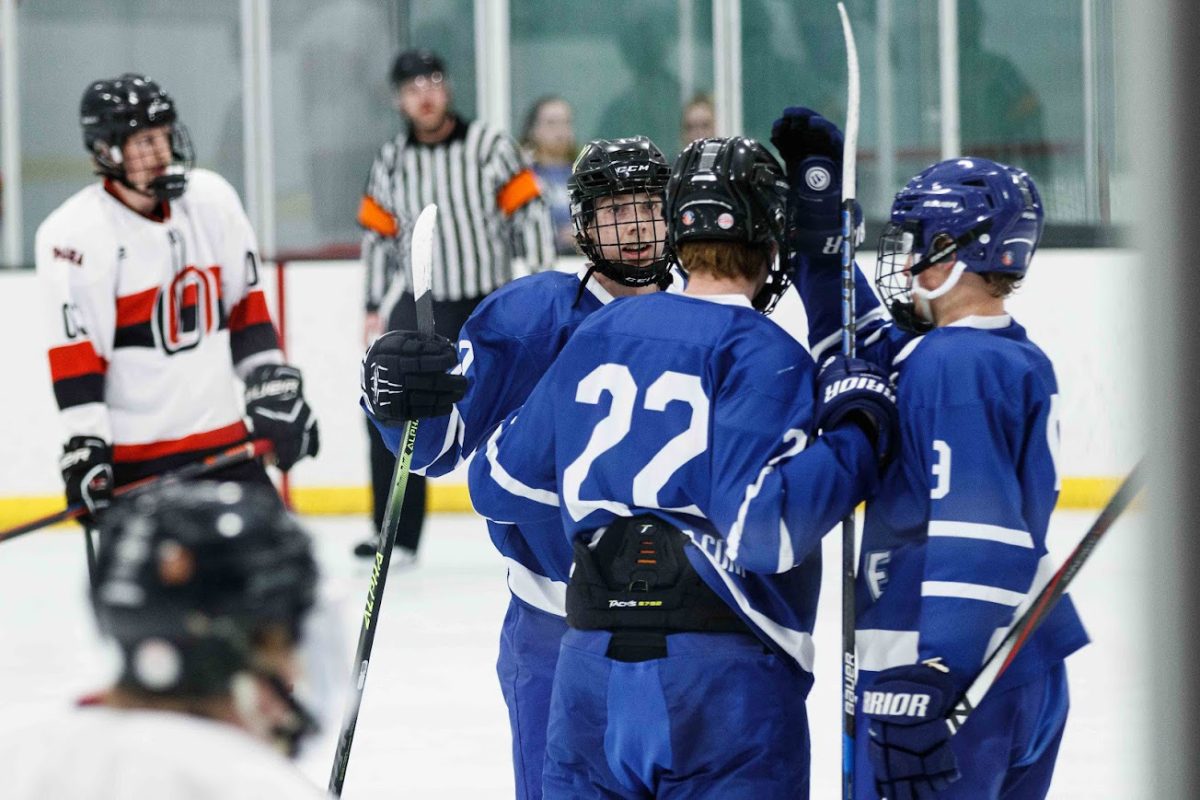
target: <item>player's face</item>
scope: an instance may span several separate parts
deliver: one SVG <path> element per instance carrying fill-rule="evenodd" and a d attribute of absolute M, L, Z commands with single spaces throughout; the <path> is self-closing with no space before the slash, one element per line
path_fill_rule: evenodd
<path fill-rule="evenodd" d="M 601 197 L 596 201 L 594 218 L 590 228 L 591 238 L 599 248 L 601 257 L 609 262 L 619 262 L 637 266 L 646 266 L 662 257 L 665 245 L 666 231 L 661 195 L 641 192 Z"/>
<path fill-rule="evenodd" d="M 420 132 L 434 132 L 443 125 L 449 112 L 450 96 L 447 84 L 442 73 L 434 73 L 430 75 L 419 76 L 404 82 L 399 88 L 397 94 L 399 109 L 410 121 L 413 127 Z"/>
<path fill-rule="evenodd" d="M 694 103 L 684 111 L 682 139 L 686 143 L 701 138 L 710 138 L 716 136 L 715 117 L 712 107 L 705 103 Z"/>
<path fill-rule="evenodd" d="M 155 178 L 164 174 L 173 161 L 170 126 L 158 126 L 137 131 L 128 137 L 121 149 L 125 167 L 126 179 L 135 187 L 145 190 Z"/>

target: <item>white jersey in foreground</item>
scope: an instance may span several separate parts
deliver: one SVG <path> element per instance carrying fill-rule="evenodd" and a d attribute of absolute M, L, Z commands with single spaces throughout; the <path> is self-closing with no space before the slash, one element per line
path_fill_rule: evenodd
<path fill-rule="evenodd" d="M 10 800 L 236 800 L 289 799 L 315 800 L 328 796 L 308 781 L 285 757 L 232 725 L 172 712 L 141 710 L 119 710 L 94 706 L 79 708 L 42 723 L 0 733 L 0 797 Z"/>

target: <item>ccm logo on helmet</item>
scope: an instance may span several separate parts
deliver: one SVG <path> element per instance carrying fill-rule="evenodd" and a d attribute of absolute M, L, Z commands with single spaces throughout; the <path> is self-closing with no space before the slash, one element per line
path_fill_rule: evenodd
<path fill-rule="evenodd" d="M 922 718 L 926 716 L 931 698 L 928 694 L 877 692 L 868 691 L 863 694 L 863 713 L 872 715 L 883 716 Z"/>
<path fill-rule="evenodd" d="M 619 165 L 614 167 L 614 170 L 617 175 L 623 177 L 629 177 L 635 174 L 649 172 L 651 164 L 647 163 L 639 163 L 641 164 Z"/>
<path fill-rule="evenodd" d="M 863 377 L 849 377 L 828 386 L 825 390 L 824 401 L 828 402 L 844 392 L 861 389 L 882 394 L 890 399 L 894 399 L 891 389 L 887 384 L 873 377 L 861 376 Z"/>

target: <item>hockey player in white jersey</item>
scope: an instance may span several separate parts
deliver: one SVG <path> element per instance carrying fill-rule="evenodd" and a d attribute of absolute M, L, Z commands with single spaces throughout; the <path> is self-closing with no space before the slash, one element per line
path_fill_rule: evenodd
<path fill-rule="evenodd" d="M 86 503 L 90 512 L 107 506 L 113 486 L 163 472 L 241 442 L 251 435 L 272 440 L 281 470 L 318 450 L 317 424 L 303 397 L 300 371 L 285 364 L 259 281 L 257 244 L 234 188 L 214 172 L 192 168 L 192 146 L 170 95 L 148 77 L 127 73 L 117 78 L 93 81 L 85 90 L 80 109 L 84 143 L 102 180 L 76 193 L 46 218 L 36 234 L 36 259 L 49 333 L 49 360 L 56 399 L 68 437 L 61 465 L 69 504 Z M 248 461 L 220 477 L 266 483 L 268 479 L 260 464 Z M 246 384 L 245 404 L 236 397 L 235 372 Z"/>
<path fill-rule="evenodd" d="M 1088 641 L 1069 597 L 1064 597 L 952 739 L 943 719 L 979 670 L 990 649 L 1053 572 L 1044 539 L 1058 493 L 1059 395 L 1052 363 L 1005 310 L 1005 299 L 1026 275 L 1042 232 L 1044 211 L 1035 183 L 1025 170 L 981 158 L 963 157 L 936 163 L 914 177 L 897 194 L 880 241 L 876 285 L 894 324 L 858 273 L 859 354 L 896 374 L 901 426 L 901 451 L 867 506 L 857 584 L 857 638 L 860 694 L 858 746 L 856 800 L 968 800 L 1042 800 L 1048 790 L 1069 707 L 1064 659 Z M 777 121 L 771 138 L 784 156 L 792 186 L 791 213 L 812 228 L 836 228 L 842 141 L 836 126 L 808 109 L 794 108 Z M 840 324 L 840 263 L 804 230 L 797 230 L 797 286 L 808 313 L 811 349 L 819 359 L 835 345 Z M 832 181 L 805 181 L 813 169 L 825 169 Z"/>
<path fill-rule="evenodd" d="M 317 573 L 308 537 L 264 487 L 234 483 L 201 482 L 168 486 L 120 504 L 101 516 L 101 525 L 114 544 L 100 551 L 98 588 L 92 595 L 99 627 L 119 648 L 122 666 L 115 684 L 87 702 L 54 717 L 0 733 L 0 795 L 7 800 L 131 800 L 259 800 L 263 798 L 318 798 L 324 796 L 286 757 L 311 727 L 310 717 L 286 688 L 299 678 L 296 651 L 301 627 L 313 604 Z"/>

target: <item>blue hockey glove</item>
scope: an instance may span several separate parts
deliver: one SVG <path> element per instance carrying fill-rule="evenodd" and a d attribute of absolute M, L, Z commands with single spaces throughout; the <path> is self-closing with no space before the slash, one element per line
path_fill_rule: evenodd
<path fill-rule="evenodd" d="M 883 466 L 891 459 L 897 441 L 898 415 L 896 408 L 894 389 L 885 371 L 870 362 L 860 359 L 837 355 L 826 360 L 818 376 L 814 428 L 820 430 L 830 430 L 848 422 L 856 424 L 866 433 L 875 448 L 879 464 Z"/>
<path fill-rule="evenodd" d="M 383 425 L 399 425 L 408 420 L 444 416 L 450 413 L 454 405 L 465 395 L 467 380 L 464 376 L 447 372 L 458 365 L 457 350 L 448 339 L 432 334 L 423 334 L 412 331 L 392 331 L 377 339 L 368 350 L 363 360 L 360 380 L 363 402 L 368 411 Z"/>
<path fill-rule="evenodd" d="M 772 126 L 771 141 L 784 160 L 790 188 L 787 205 L 787 243 L 790 253 L 830 265 L 840 264 L 841 230 L 841 201 L 843 150 L 844 137 L 836 125 L 810 109 L 799 107 L 788 107 Z M 862 210 L 856 203 L 854 226 L 858 242 L 862 241 Z"/>
<path fill-rule="evenodd" d="M 889 800 L 930 800 L 961 776 L 950 743 L 951 735 L 945 721 L 957 698 L 957 691 L 948 671 L 938 659 L 920 663 L 881 671 L 870 691 L 863 692 L 862 711 L 868 721 L 869 759 L 873 769 L 875 787 L 880 796 Z"/>
<path fill-rule="evenodd" d="M 264 364 L 253 369 L 245 379 L 245 396 L 246 414 L 252 435 L 270 440 L 274 446 L 276 465 L 285 472 L 304 456 L 316 456 L 319 450 L 319 430 L 315 416 L 303 396 L 303 382 L 300 370 L 292 366 L 277 364 Z"/>

